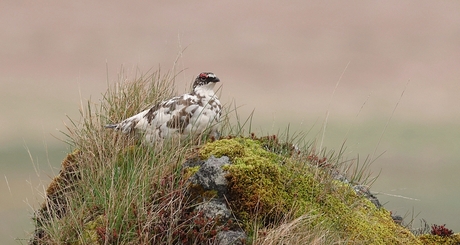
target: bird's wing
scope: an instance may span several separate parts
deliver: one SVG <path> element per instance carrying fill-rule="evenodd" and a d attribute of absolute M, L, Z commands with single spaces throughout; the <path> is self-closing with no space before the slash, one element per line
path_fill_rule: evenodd
<path fill-rule="evenodd" d="M 182 132 L 189 122 L 191 115 L 190 109 L 194 107 L 197 102 L 198 98 L 196 96 L 189 94 L 184 94 L 184 95 L 177 97 L 171 99 L 162 103 L 160 107 L 151 115 L 146 115 L 150 122 L 155 122 L 155 127 L 160 128 L 161 126 L 161 130 L 169 129 L 170 130 Z"/>
<path fill-rule="evenodd" d="M 112 128 L 116 130 L 120 130 L 121 132 L 126 134 L 131 132 L 138 126 L 139 122 L 143 120 L 144 116 L 152 109 L 147 109 L 133 116 L 128 118 L 117 124 L 111 124 L 104 126 L 107 128 Z"/>
<path fill-rule="evenodd" d="M 184 94 L 184 95 L 172 98 L 155 105 L 150 108 L 139 113 L 133 116 L 128 118 L 117 124 L 110 124 L 105 126 L 108 128 L 114 128 L 115 130 L 119 130 L 124 133 L 128 133 L 136 129 L 145 130 L 149 127 L 154 128 L 158 128 L 162 125 L 166 123 L 168 127 L 176 128 L 184 124 L 186 119 L 182 117 L 185 111 L 184 108 L 188 106 L 193 103 L 196 103 L 196 99 L 192 96 L 188 94 Z"/>

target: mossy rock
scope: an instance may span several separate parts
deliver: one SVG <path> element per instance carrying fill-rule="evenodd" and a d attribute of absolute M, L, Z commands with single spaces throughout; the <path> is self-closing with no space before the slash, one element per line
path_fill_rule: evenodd
<path fill-rule="evenodd" d="M 344 240 L 360 244 L 422 244 L 409 230 L 393 222 L 389 211 L 377 207 L 364 197 L 357 195 L 350 185 L 333 179 L 322 169 L 310 165 L 307 159 L 301 160 L 270 151 L 266 146 L 266 142 L 253 138 L 234 138 L 220 140 L 206 144 L 200 150 L 200 155 L 203 160 L 213 155 L 217 157 L 228 156 L 233 164 L 224 167 L 228 173 L 226 177 L 228 182 L 229 194 L 228 199 L 232 210 L 245 226 L 245 230 L 251 229 L 251 222 L 259 223 L 265 226 L 275 225 L 286 215 L 291 215 L 295 218 L 307 214 L 313 214 L 312 221 L 312 226 L 320 223 L 343 235 Z"/>
<path fill-rule="evenodd" d="M 457 233 L 450 236 L 442 236 L 429 234 L 425 234 L 418 237 L 421 242 L 425 245 L 435 245 L 439 244 L 452 245 L 456 245 L 460 244 L 460 233 Z"/>

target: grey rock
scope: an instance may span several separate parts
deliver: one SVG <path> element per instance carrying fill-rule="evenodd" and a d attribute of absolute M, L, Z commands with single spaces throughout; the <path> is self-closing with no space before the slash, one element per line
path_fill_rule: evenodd
<path fill-rule="evenodd" d="M 219 220 L 222 224 L 227 222 L 231 217 L 231 212 L 227 207 L 227 205 L 220 200 L 216 199 L 213 199 L 213 200 L 199 204 L 195 209 L 195 211 L 199 211 L 203 212 L 204 216 L 207 218 L 218 218 Z"/>
<path fill-rule="evenodd" d="M 184 168 L 200 166 L 199 170 L 194 175 L 189 178 L 189 182 L 196 185 L 200 185 L 205 190 L 213 190 L 217 192 L 217 197 L 210 199 L 198 204 L 194 209 L 195 212 L 200 212 L 207 218 L 218 220 L 218 228 L 223 228 L 231 220 L 235 223 L 230 209 L 228 208 L 225 196 L 227 193 L 227 186 L 228 184 L 225 175 L 228 173 L 221 168 L 225 165 L 231 164 L 229 158 L 225 156 L 218 158 L 212 156 L 205 161 L 198 159 L 193 159 L 188 161 L 184 164 Z M 216 235 L 215 240 L 215 244 L 222 245 L 243 245 L 247 238 L 246 234 L 237 227 L 225 227 L 231 230 L 220 230 Z"/>
<path fill-rule="evenodd" d="M 335 179 L 347 184 L 350 184 L 350 181 L 339 171 L 335 169 L 331 169 L 330 172 L 331 176 Z"/>
<path fill-rule="evenodd" d="M 185 163 L 184 163 L 182 167 L 185 168 L 189 168 L 199 166 L 201 166 L 206 162 L 198 158 L 189 158 L 191 159 L 187 159 Z"/>
<path fill-rule="evenodd" d="M 221 167 L 227 164 L 230 164 L 229 158 L 225 156 L 218 158 L 212 156 L 202 164 L 198 172 L 188 179 L 192 183 L 201 185 L 205 190 L 216 190 L 220 199 L 227 191 L 227 182 L 225 178 L 226 172 Z"/>
<path fill-rule="evenodd" d="M 377 208 L 381 208 L 382 206 L 376 196 L 370 192 L 370 190 L 367 186 L 363 185 L 354 185 L 353 188 L 357 194 L 363 196 L 373 203 Z"/>
<path fill-rule="evenodd" d="M 230 231 L 221 231 L 217 233 L 216 240 L 216 244 L 221 245 L 241 245 L 245 244 L 245 239 L 246 241 L 247 237 L 245 233 L 241 231 L 234 231 L 228 230 Z"/>
<path fill-rule="evenodd" d="M 394 215 L 392 214 L 391 216 L 394 222 L 399 225 L 403 225 L 403 217 L 399 215 Z"/>

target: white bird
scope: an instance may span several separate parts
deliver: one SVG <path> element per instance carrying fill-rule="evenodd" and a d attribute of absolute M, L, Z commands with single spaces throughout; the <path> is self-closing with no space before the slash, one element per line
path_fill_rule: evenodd
<path fill-rule="evenodd" d="M 126 134 L 133 132 L 141 134 L 144 141 L 150 144 L 174 137 L 178 136 L 182 139 L 192 136 L 201 136 L 208 128 L 210 137 L 219 138 L 219 126 L 222 106 L 213 89 L 216 83 L 221 81 L 212 72 L 202 72 L 195 79 L 192 92 L 164 101 L 152 107 L 124 120 L 121 123 L 105 125 L 106 128 L 112 128 Z"/>

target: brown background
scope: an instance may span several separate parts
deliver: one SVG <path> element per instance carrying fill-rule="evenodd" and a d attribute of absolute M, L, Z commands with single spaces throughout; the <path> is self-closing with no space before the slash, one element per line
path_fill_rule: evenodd
<path fill-rule="evenodd" d="M 114 1 L 55 1 L 23 2 L 6 0 L 0 3 L 0 171 L 0 244 L 14 244 L 14 238 L 25 238 L 32 228 L 29 218 L 33 208 L 38 207 L 44 187 L 58 171 L 60 159 L 70 150 L 60 139 L 66 138 L 59 132 L 69 123 L 66 115 L 78 121 L 80 102 L 90 99 L 96 103 L 109 84 L 116 81 L 122 66 L 128 77 L 133 77 L 138 69 L 145 72 L 151 68 L 186 70 L 177 77 L 178 92 L 184 92 L 196 74 L 202 71 L 214 71 L 222 81 L 222 102 L 229 103 L 233 100 L 241 106 L 240 113 L 245 118 L 255 108 L 253 127 L 258 134 L 282 132 L 289 124 L 291 130 L 308 132 L 307 140 L 322 142 L 329 149 L 338 149 L 345 140 L 347 158 L 383 155 L 372 164 L 373 175 L 381 174 L 372 188 L 388 208 L 410 220 L 413 212 L 430 223 L 445 224 L 455 231 L 460 232 L 459 189 L 460 101 L 460 1 L 278 1 L 158 1 L 125 3 Z M 327 127 L 323 138 L 321 128 L 327 117 Z M 26 150 L 30 151 L 33 164 Z"/>

